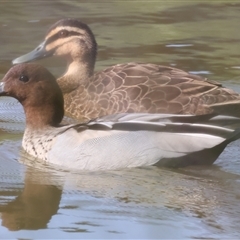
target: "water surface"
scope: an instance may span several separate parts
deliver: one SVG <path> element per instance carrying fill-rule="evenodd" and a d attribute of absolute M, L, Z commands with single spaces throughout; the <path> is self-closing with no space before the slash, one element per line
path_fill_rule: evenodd
<path fill-rule="evenodd" d="M 66 172 L 38 162 L 34 162 L 21 151 L 21 142 L 25 119 L 22 108 L 15 100 L 1 97 L 0 102 L 0 229 L 0 239 L 85 238 L 139 238 L 217 238 L 240 238 L 240 178 L 239 141 L 232 143 L 224 152 L 212 167 L 192 167 L 175 170 L 152 167 L 93 173 L 81 172 Z M 98 60 L 95 68 L 99 70 L 114 64 L 133 61 L 157 63 L 172 66 L 218 81 L 240 93 L 240 67 L 239 58 L 240 34 L 239 30 L 240 12 L 240 4 L 235 1 L 215 1 L 211 3 L 202 1 L 113 1 L 55 1 L 5 1 L 0 7 L 0 78 L 4 75 L 11 65 L 11 60 L 31 50 L 41 42 L 48 27 L 56 21 L 65 17 L 79 18 L 90 26 L 96 36 L 99 47 Z M 57 76 L 64 72 L 65 62 L 53 58 L 38 61 Z"/>

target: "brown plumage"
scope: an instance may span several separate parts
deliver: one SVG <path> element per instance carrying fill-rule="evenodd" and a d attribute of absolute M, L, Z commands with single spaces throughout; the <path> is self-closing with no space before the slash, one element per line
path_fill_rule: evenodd
<path fill-rule="evenodd" d="M 171 113 L 180 114 L 193 114 L 197 115 L 209 113 L 214 113 L 240 117 L 240 95 L 232 90 L 223 87 L 218 83 L 183 71 L 175 68 L 153 64 L 137 63 L 118 64 L 101 71 L 94 74 L 94 67 L 96 59 L 97 49 L 97 45 L 93 34 L 87 25 L 75 19 L 63 19 L 54 24 L 47 33 L 44 42 L 33 51 L 25 55 L 14 60 L 14 64 L 33 60 L 54 55 L 66 58 L 68 66 L 66 73 L 58 79 L 58 83 L 64 95 L 65 104 L 64 108 L 66 114 L 84 121 L 105 115 L 123 112 Z"/>
<path fill-rule="evenodd" d="M 58 126 L 62 120 L 64 114 L 63 103 L 63 98 L 62 93 L 58 85 L 54 76 L 49 72 L 45 70 L 42 66 L 35 64 L 23 64 L 12 67 L 8 72 L 2 80 L 5 84 L 4 92 L 0 93 L 0 95 L 9 96 L 16 98 L 23 106 L 25 111 L 26 119 L 26 123 L 28 127 L 32 127 L 36 129 L 46 125 L 54 126 Z M 35 94 L 31 94 L 32 91 Z M 51 90 L 54 89 L 54 92 Z"/>

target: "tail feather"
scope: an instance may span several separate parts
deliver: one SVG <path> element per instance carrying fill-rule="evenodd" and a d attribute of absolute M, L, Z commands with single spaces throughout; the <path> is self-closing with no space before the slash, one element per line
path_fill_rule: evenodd
<path fill-rule="evenodd" d="M 230 133 L 229 137 L 223 142 L 216 146 L 212 148 L 200 150 L 201 151 L 194 152 L 187 155 L 175 158 L 165 158 L 161 159 L 158 163 L 154 164 L 157 166 L 168 167 L 176 168 L 181 167 L 185 167 L 191 165 L 209 165 L 213 164 L 224 150 L 227 145 L 231 142 L 236 140 L 240 138 L 240 129 L 238 129 L 231 133 Z"/>

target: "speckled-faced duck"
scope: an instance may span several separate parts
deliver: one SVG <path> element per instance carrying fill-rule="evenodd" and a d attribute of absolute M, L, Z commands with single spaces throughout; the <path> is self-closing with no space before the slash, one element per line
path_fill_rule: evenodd
<path fill-rule="evenodd" d="M 234 130 L 223 127 L 205 124 L 200 122 L 210 122 L 216 120 L 219 116 L 211 114 L 196 116 L 184 115 L 140 113 L 126 113 L 110 115 L 84 123 L 67 125 L 60 125 L 64 114 L 64 101 L 62 93 L 53 75 L 42 66 L 35 64 L 20 64 L 12 67 L 4 77 L 0 85 L 0 96 L 8 96 L 16 98 L 23 106 L 26 117 L 26 127 L 23 138 L 22 145 L 26 152 L 35 157 L 52 164 L 76 170 L 105 170 L 153 165 L 168 166 L 184 166 L 194 164 L 210 164 L 214 162 L 230 141 L 237 140 L 240 136 L 240 132 L 238 129 Z M 220 116 L 222 120 L 225 116 Z"/>
<path fill-rule="evenodd" d="M 80 21 L 75 19 L 64 19 L 55 23 L 48 31 L 43 42 L 33 51 L 12 61 L 17 64 L 51 56 L 59 56 L 64 58 L 68 61 L 68 66 L 64 75 L 57 80 L 60 87 L 64 95 L 65 109 L 65 113 L 69 116 L 85 121 L 106 115 L 118 113 L 154 113 L 187 114 L 200 115 L 202 114 L 213 113 L 240 117 L 240 95 L 229 89 L 223 87 L 218 83 L 186 72 L 175 68 L 153 64 L 139 63 L 134 63 L 118 64 L 96 73 L 94 73 L 94 69 L 97 52 L 97 44 L 94 35 L 88 26 Z"/>

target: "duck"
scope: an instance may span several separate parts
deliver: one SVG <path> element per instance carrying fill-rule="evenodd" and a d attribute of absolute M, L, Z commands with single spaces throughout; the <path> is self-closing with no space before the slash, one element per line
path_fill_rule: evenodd
<path fill-rule="evenodd" d="M 2 79 L 0 86 L 0 97 L 12 97 L 18 100 L 23 107 L 27 119 L 22 141 L 22 147 L 26 153 L 37 159 L 64 169 L 95 171 L 115 170 L 123 168 L 141 167 L 150 165 L 175 167 L 199 164 L 212 164 L 229 143 L 236 140 L 240 137 L 240 128 L 232 129 L 207 123 L 224 118 L 214 114 L 198 115 L 185 115 L 150 113 L 120 113 L 93 119 L 86 123 L 61 124 L 64 114 L 64 98 L 61 90 L 54 76 L 43 66 L 33 63 L 24 63 L 13 66 Z M 225 115 L 226 119 L 231 118 Z"/>
<path fill-rule="evenodd" d="M 52 56 L 63 57 L 67 63 L 67 68 L 65 73 L 57 79 L 57 81 L 64 95 L 64 104 L 65 114 L 70 117 L 86 122 L 92 119 L 108 115 L 120 113 L 156 113 L 179 114 L 201 115 L 213 113 L 227 115 L 236 117 L 240 117 L 240 95 L 232 90 L 224 87 L 219 83 L 184 71 L 176 68 L 148 63 L 138 63 L 134 62 L 117 64 L 98 72 L 94 72 L 97 54 L 97 43 L 93 33 L 88 25 L 77 19 L 66 18 L 58 21 L 50 27 L 46 34 L 44 41 L 32 51 L 13 60 L 12 64 L 18 64 Z"/>

